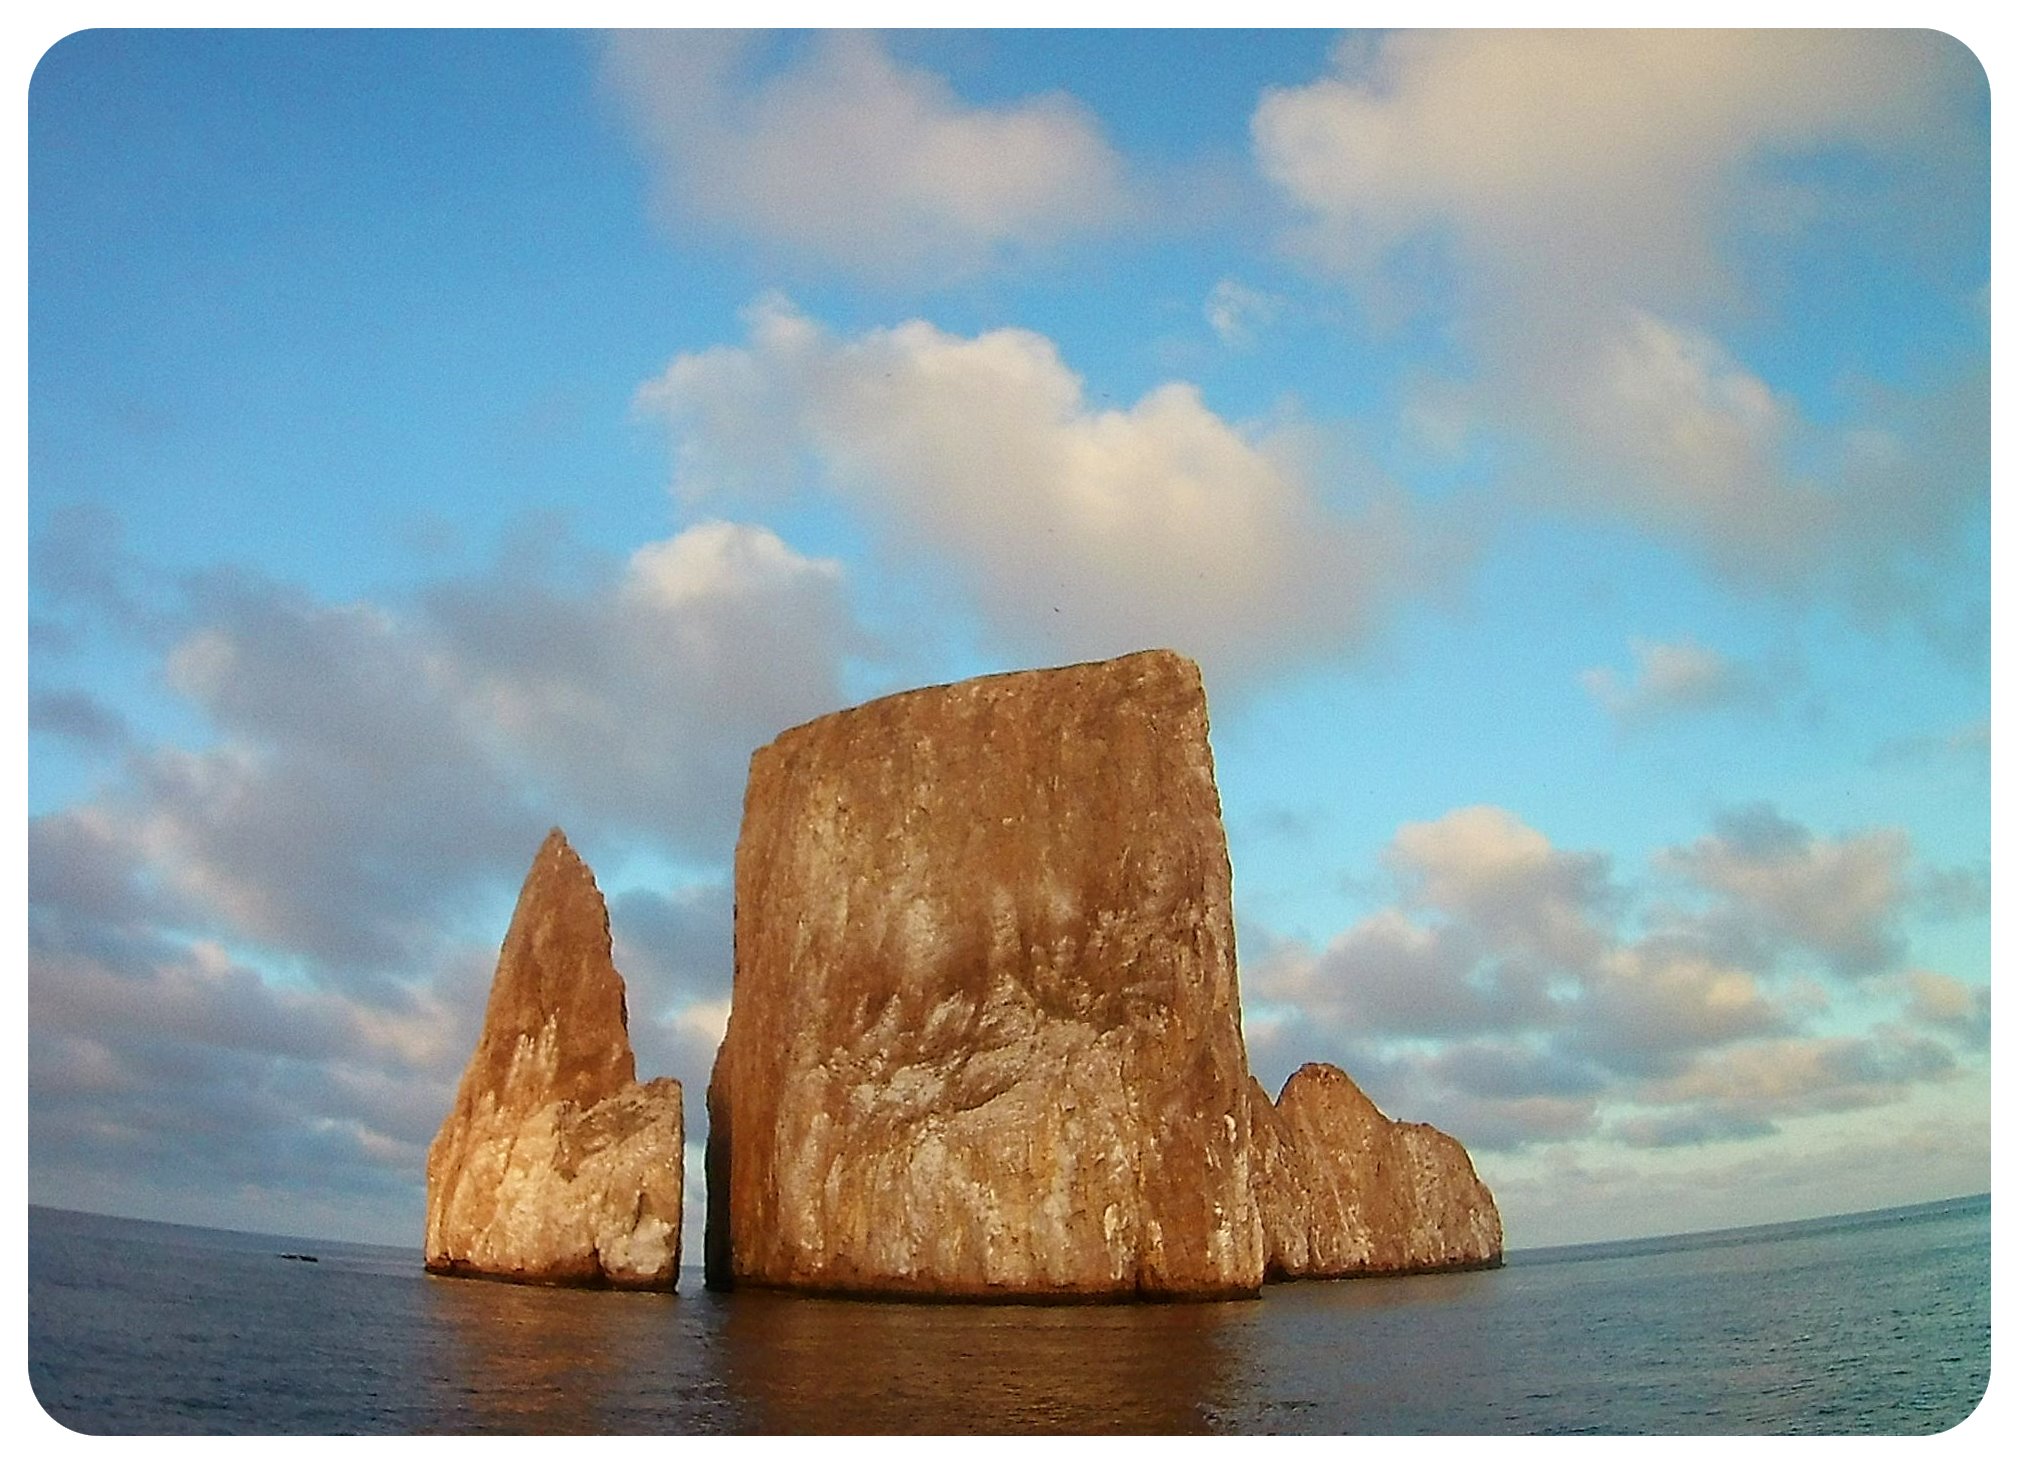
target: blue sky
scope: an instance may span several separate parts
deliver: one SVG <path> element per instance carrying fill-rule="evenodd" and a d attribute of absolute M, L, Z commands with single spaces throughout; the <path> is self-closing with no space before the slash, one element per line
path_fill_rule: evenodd
<path fill-rule="evenodd" d="M 548 825 L 564 825 L 608 893 L 641 1067 L 687 1085 L 691 1139 L 730 987 L 729 869 L 748 753 L 793 722 L 902 687 L 1169 644 L 1201 661 L 1232 853 L 1250 1061 L 1272 1091 L 1303 1060 L 1343 1064 L 1393 1116 L 1437 1122 L 1469 1145 L 1516 1247 L 1778 1219 L 1989 1188 L 1989 141 L 1985 76 L 1962 45 L 1932 33 L 980 33 L 80 33 L 45 55 L 29 93 L 29 1175 L 32 1200 L 174 1220 L 408 1243 L 420 1235 L 422 1157 L 468 1054 L 516 885 Z"/>

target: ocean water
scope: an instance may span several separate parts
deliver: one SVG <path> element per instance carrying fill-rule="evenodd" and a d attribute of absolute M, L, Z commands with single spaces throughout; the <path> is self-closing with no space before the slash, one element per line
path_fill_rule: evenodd
<path fill-rule="evenodd" d="M 1513 1253 L 1499 1271 L 1270 1286 L 1259 1301 L 1198 1305 L 1040 1307 L 912 1305 L 705 1292 L 691 1272 L 677 1295 L 570 1291 L 425 1276 L 416 1251 L 189 1228 L 29 1208 L 29 1376 L 36 1398 L 57 1421 L 86 1434 L 883 1432 L 1929 1434 L 1961 1422 L 1982 1398 L 1990 1373 L 1989 1196 L 1930 1205 L 1711 1234 Z"/>

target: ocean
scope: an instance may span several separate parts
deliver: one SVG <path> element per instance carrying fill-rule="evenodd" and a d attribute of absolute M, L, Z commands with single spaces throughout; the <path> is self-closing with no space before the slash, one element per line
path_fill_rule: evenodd
<path fill-rule="evenodd" d="M 1985 1197 L 1733 1231 L 1512 1253 L 1498 1271 L 1271 1286 L 1251 1303 L 1043 1307 L 894 1304 L 703 1291 L 697 1269 L 684 1274 L 678 1295 L 572 1291 L 428 1277 L 413 1250 L 192 1228 L 29 1207 L 29 1370 L 35 1398 L 62 1425 L 89 1434 L 721 1433 L 1928 1434 L 1968 1417 L 1987 1388 L 1990 1352 L 1990 1201 Z"/>

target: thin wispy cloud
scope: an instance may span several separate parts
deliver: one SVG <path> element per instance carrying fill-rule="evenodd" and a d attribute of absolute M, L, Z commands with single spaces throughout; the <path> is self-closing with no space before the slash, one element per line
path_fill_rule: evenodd
<path fill-rule="evenodd" d="M 1285 303 L 1281 297 L 1252 287 L 1232 278 L 1224 278 L 1215 284 L 1207 298 L 1204 310 L 1205 318 L 1223 345 L 1243 349 L 1254 346 L 1258 333 L 1273 323 L 1283 311 Z"/>
<path fill-rule="evenodd" d="M 1742 708 L 1762 709 L 1773 704 L 1773 686 L 1750 667 L 1687 638 L 1672 643 L 1635 638 L 1629 643 L 1635 665 L 1629 679 L 1607 666 L 1584 670 L 1579 680 L 1595 701 L 1623 727 L 1639 727 L 1686 715 Z"/>

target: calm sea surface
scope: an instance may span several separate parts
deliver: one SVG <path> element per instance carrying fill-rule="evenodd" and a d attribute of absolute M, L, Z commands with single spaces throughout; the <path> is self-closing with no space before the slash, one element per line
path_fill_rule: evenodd
<path fill-rule="evenodd" d="M 424 1276 L 413 1251 L 180 1227 L 29 1208 L 29 1373 L 35 1395 L 59 1422 L 88 1433 L 675 1432 L 1930 1433 L 1960 1422 L 1982 1397 L 1989 1375 L 1989 1197 L 1980 1198 L 1715 1234 L 1516 1253 L 1498 1272 L 1272 1286 L 1258 1302 L 1116 1307 L 966 1307 L 827 1301 L 753 1293 L 710 1295 L 690 1273 L 677 1296 L 556 1290 Z"/>

